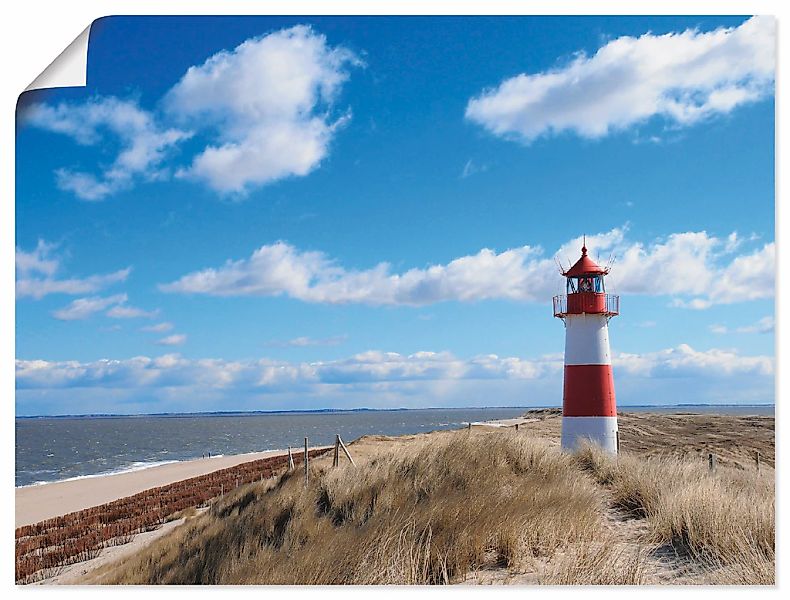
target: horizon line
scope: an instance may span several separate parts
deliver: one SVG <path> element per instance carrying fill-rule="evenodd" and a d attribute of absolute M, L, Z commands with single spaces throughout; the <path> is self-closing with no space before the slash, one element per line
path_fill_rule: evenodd
<path fill-rule="evenodd" d="M 561 406 L 550 405 L 520 406 L 452 406 L 448 407 L 436 406 L 410 408 L 406 407 L 380 408 L 363 407 L 347 408 L 286 409 L 262 410 L 241 410 L 177 412 L 135 413 L 99 413 L 15 415 L 15 419 L 60 418 L 106 418 L 129 417 L 207 416 L 226 416 L 311 413 L 381 412 L 390 412 L 416 410 L 475 410 L 498 409 L 547 409 L 554 408 L 561 409 Z M 622 408 L 661 408 L 670 407 L 681 408 L 704 407 L 776 407 L 776 402 L 768 403 L 742 404 L 734 403 L 689 403 L 667 404 L 631 404 L 618 406 L 618 410 Z"/>

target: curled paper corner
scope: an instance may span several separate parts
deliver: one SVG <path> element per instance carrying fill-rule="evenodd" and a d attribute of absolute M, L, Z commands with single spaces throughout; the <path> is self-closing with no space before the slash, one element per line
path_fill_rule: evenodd
<path fill-rule="evenodd" d="M 60 87 L 84 87 L 87 83 L 87 59 L 88 45 L 91 25 L 87 26 L 83 32 L 56 57 L 48 67 L 25 88 L 24 92 L 40 89 Z"/>

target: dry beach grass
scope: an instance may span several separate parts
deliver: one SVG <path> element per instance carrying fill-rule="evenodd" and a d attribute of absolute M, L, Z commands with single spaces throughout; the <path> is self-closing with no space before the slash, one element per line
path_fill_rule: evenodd
<path fill-rule="evenodd" d="M 345 464 L 333 469 L 328 458 L 315 461 L 307 488 L 300 470 L 270 481 L 247 485 L 221 498 L 204 514 L 195 517 L 130 558 L 90 573 L 84 583 L 345 584 L 417 584 L 479 582 L 567 584 L 719 583 L 771 584 L 774 580 L 774 505 L 773 468 L 745 469 L 735 462 L 708 473 L 706 464 L 697 459 L 626 454 L 614 460 L 589 447 L 572 456 L 559 451 L 555 443 L 510 429 L 479 428 L 471 432 L 459 431 L 386 439 L 362 438 L 352 448 L 358 467 Z"/>

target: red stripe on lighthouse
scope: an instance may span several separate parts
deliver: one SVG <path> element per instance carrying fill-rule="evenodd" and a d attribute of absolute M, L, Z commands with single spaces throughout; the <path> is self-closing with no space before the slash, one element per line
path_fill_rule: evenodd
<path fill-rule="evenodd" d="M 616 417 L 616 405 L 612 369 L 611 365 L 566 365 L 564 372 L 563 417 L 585 417 L 589 416 Z"/>

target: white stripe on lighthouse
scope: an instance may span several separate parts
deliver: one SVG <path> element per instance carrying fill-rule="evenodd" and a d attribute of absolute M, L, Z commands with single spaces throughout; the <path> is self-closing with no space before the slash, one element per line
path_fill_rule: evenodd
<path fill-rule="evenodd" d="M 565 365 L 611 365 L 611 360 L 607 321 L 606 316 L 597 314 L 580 314 L 578 315 L 567 315 L 565 319 L 566 335 L 565 358 Z"/>
<path fill-rule="evenodd" d="M 597 444 L 605 451 L 612 454 L 618 454 L 618 430 L 617 417 L 611 417 L 563 417 L 562 424 L 562 434 L 561 445 L 563 449 L 574 450 L 588 440 Z"/>

